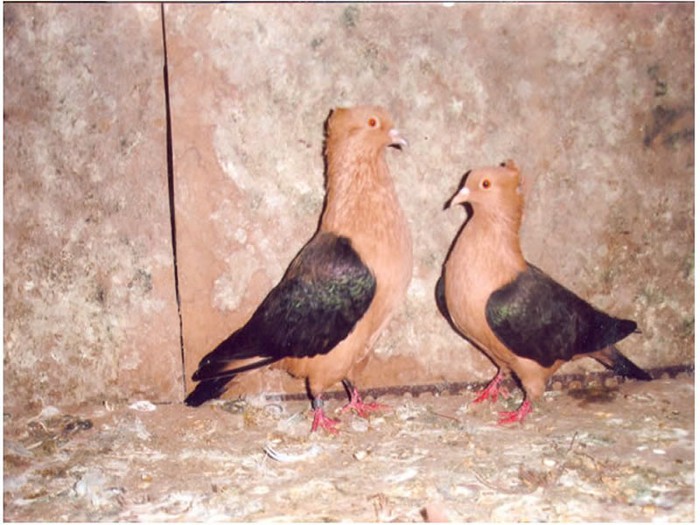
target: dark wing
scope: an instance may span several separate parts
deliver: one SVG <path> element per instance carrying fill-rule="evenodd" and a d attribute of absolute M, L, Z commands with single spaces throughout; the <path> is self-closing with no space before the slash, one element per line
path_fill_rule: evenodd
<path fill-rule="evenodd" d="M 376 290 L 376 279 L 354 250 L 349 239 L 328 233 L 323 233 L 316 236 L 300 253 L 279 285 L 267 296 L 250 321 L 251 329 L 255 331 L 266 349 L 264 355 L 277 358 L 286 357 L 306 357 L 327 353 L 348 335 L 370 306 Z"/>
<path fill-rule="evenodd" d="M 451 317 L 447 306 L 445 294 L 445 281 L 444 268 L 437 282 L 434 290 L 435 296 L 435 300 L 439 311 L 448 321 L 448 322 L 452 323 Z"/>
<path fill-rule="evenodd" d="M 633 321 L 614 318 L 595 308 L 559 284 L 533 265 L 529 265 L 528 269 L 520 274 L 512 281 L 492 294 L 486 304 L 486 316 L 489 326 L 501 341 L 518 356 L 532 359 L 547 368 L 558 359 L 569 360 L 575 355 L 593 352 L 615 343 L 633 332 L 637 325 Z"/>
<path fill-rule="evenodd" d="M 265 298 L 246 325 L 234 333 L 203 358 L 192 380 L 202 380 L 226 377 L 288 357 L 304 357 L 327 353 L 348 335 L 367 310 L 375 294 L 376 284 L 375 278 L 353 248 L 349 239 L 328 233 L 319 233 L 307 244 L 293 261 L 281 281 Z M 230 362 L 259 357 L 259 361 L 238 368 L 229 366 Z"/>
<path fill-rule="evenodd" d="M 447 306 L 445 292 L 445 278 L 444 267 L 441 274 L 441 275 L 436 284 L 434 291 L 436 304 L 440 313 L 457 334 L 461 334 L 460 330 L 454 323 Z"/>

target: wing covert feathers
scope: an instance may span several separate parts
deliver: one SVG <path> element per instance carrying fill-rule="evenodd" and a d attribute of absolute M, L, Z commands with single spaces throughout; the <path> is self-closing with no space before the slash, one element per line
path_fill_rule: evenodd
<path fill-rule="evenodd" d="M 548 367 L 558 360 L 569 360 L 576 355 L 595 352 L 619 341 L 634 331 L 637 326 L 633 321 L 614 318 L 597 309 L 552 279 L 532 264 L 527 269 L 519 274 L 514 280 L 492 293 L 486 305 L 486 316 L 490 327 L 499 339 L 518 356 L 535 360 L 544 367 Z"/>
<path fill-rule="evenodd" d="M 270 364 L 287 357 L 307 357 L 327 353 L 348 335 L 369 307 L 376 289 L 375 279 L 353 248 L 349 239 L 328 233 L 318 233 L 299 253 L 280 282 L 265 298 L 246 325 L 232 334 L 202 359 L 192 380 L 202 381 L 187 399 L 185 403 L 195 406 L 207 400 L 206 396 L 218 397 L 235 374 Z"/>

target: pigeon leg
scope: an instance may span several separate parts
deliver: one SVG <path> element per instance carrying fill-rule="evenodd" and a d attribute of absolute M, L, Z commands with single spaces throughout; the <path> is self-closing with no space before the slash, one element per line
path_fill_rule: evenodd
<path fill-rule="evenodd" d="M 524 421 L 525 417 L 532 412 L 532 406 L 529 400 L 525 399 L 521 406 L 517 410 L 509 412 L 507 411 L 499 412 L 499 417 L 498 424 L 502 425 Z"/>
<path fill-rule="evenodd" d="M 361 398 L 357 389 L 350 380 L 344 379 L 342 382 L 347 392 L 350 399 L 349 403 L 344 406 L 341 412 L 344 413 L 349 410 L 353 410 L 358 415 L 364 418 L 368 418 L 371 412 L 386 410 L 390 408 L 388 405 L 377 403 L 364 403 Z"/>
<path fill-rule="evenodd" d="M 499 394 L 506 398 L 510 397 L 508 390 L 504 387 L 500 387 L 500 383 L 504 380 L 504 376 L 500 370 L 497 374 L 491 381 L 477 396 L 471 403 L 477 404 L 487 400 L 495 403 L 498 399 Z"/>
<path fill-rule="evenodd" d="M 326 416 L 323 409 L 323 402 L 319 395 L 319 397 L 314 397 L 312 401 L 313 415 L 314 414 L 311 432 L 315 432 L 319 427 L 322 428 L 331 434 L 338 434 L 339 430 L 335 427 L 338 425 L 339 421 Z"/>

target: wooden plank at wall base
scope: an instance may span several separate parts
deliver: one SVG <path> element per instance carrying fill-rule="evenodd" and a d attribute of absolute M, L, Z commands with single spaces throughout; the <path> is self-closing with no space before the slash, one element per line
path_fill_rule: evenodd
<path fill-rule="evenodd" d="M 653 368 L 693 362 L 694 319 L 693 280 L 693 80 L 692 5 L 675 4 L 420 4 L 237 4 L 169 5 L 165 8 L 171 84 L 180 284 L 187 377 L 193 372 L 199 359 L 248 318 L 315 230 L 323 199 L 323 122 L 332 106 L 373 103 L 386 106 L 412 145 L 405 153 L 388 152 L 388 163 L 414 234 L 414 274 L 405 303 L 377 342 L 375 356 L 359 382 L 362 387 L 487 380 L 496 372 L 490 361 L 454 333 L 437 311 L 433 293 L 447 250 L 466 216 L 461 209 L 441 210 L 466 170 L 513 158 L 523 169 L 528 197 L 522 235 L 526 257 L 592 303 L 614 315 L 635 318 L 643 332 L 624 341 L 621 349 L 642 367 Z M 303 390 L 303 386 L 279 372 L 246 373 L 232 393 Z M 562 372 L 600 371 L 600 365 L 588 359 L 565 365 Z"/>
<path fill-rule="evenodd" d="M 182 400 L 183 389 L 178 315 L 175 294 L 167 183 L 162 33 L 159 5 L 4 4 L 4 95 L 5 109 L 4 180 L 4 303 L 4 400 L 6 405 L 54 405 L 117 399 L 147 399 L 158 402 Z"/>

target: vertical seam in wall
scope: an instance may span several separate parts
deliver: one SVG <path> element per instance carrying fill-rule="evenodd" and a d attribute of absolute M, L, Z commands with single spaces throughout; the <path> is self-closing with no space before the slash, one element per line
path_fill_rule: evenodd
<path fill-rule="evenodd" d="M 185 360 L 183 329 L 183 323 L 179 285 L 179 278 L 177 258 L 177 244 L 174 179 L 173 145 L 170 100 L 167 44 L 164 8 L 164 3 L 160 3 L 164 63 L 163 73 L 166 125 L 166 149 L 169 207 L 171 231 L 171 239 L 173 259 L 175 293 L 178 313 L 180 352 L 182 371 L 181 381 L 184 395 L 186 389 Z"/>

